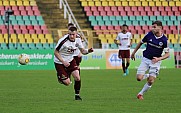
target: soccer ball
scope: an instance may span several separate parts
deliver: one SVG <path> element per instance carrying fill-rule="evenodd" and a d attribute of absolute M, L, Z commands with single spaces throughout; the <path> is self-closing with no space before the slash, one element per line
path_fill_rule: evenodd
<path fill-rule="evenodd" d="M 24 54 L 21 54 L 19 55 L 18 60 L 21 65 L 25 65 L 29 63 L 30 60 L 28 55 L 23 53 Z"/>

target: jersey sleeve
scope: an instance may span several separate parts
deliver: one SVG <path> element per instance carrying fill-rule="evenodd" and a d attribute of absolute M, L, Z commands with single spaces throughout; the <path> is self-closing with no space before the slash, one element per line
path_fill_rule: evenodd
<path fill-rule="evenodd" d="M 169 52 L 169 48 L 168 44 L 169 46 L 168 40 L 166 40 L 163 46 L 164 50 L 164 52 Z"/>
<path fill-rule="evenodd" d="M 78 48 L 84 48 L 84 47 L 80 38 L 77 38 Z"/>
<path fill-rule="evenodd" d="M 120 40 L 120 37 L 119 39 L 120 35 L 118 34 L 116 38 L 116 40 Z"/>

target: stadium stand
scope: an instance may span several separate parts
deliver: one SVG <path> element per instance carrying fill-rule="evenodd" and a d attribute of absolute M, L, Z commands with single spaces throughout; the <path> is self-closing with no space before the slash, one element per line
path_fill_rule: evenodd
<path fill-rule="evenodd" d="M 10 30 L 9 49 L 46 49 L 53 48 L 53 39 L 51 34 L 48 30 L 47 26 L 46 26 L 43 18 L 42 17 L 35 0 L 0 0 L 0 49 L 7 49 L 8 38 L 8 34 L 7 25 L 4 21 L 5 17 L 4 18 L 5 11 L 9 8 L 14 11 L 14 15 L 10 15 L 10 27 L 9 25 Z"/>
<path fill-rule="evenodd" d="M 137 42 L 140 41 L 140 37 L 143 37 L 143 34 L 147 33 L 149 31 L 150 27 L 149 27 L 152 23 L 152 21 L 159 20 L 163 22 L 163 28 L 164 32 L 168 37 L 171 44 L 169 45 L 174 45 L 169 47 L 176 49 L 174 50 L 177 51 L 176 47 L 180 46 L 181 43 L 179 41 L 179 45 L 175 46 L 177 42 L 178 36 L 178 30 L 177 25 L 178 27 L 178 21 L 180 21 L 181 19 L 181 1 L 177 0 L 172 1 L 158 0 L 127 0 L 129 1 L 123 0 L 79 0 L 84 8 L 84 10 L 86 13 L 93 29 L 97 31 L 97 34 L 102 43 L 108 43 L 110 44 L 110 48 L 117 48 L 117 46 L 113 43 L 112 39 L 114 39 L 116 35 L 109 35 L 109 39 L 108 36 L 109 33 L 113 34 L 117 34 L 120 30 L 120 26 L 123 24 L 127 24 L 129 27 L 129 29 L 133 35 L 133 42 L 132 48 L 134 48 Z M 112 33 L 111 30 L 115 30 Z M 99 30 L 103 30 L 102 32 Z"/>

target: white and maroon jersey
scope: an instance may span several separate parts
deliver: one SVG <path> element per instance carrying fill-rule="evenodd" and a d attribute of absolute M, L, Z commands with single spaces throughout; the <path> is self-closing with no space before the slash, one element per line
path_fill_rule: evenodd
<path fill-rule="evenodd" d="M 74 55 L 74 56 L 78 56 L 80 54 L 80 50 L 78 49 L 76 49 Z M 81 37 L 82 36 L 78 33 L 76 37 L 77 38 L 78 38 L 82 41 Z"/>
<path fill-rule="evenodd" d="M 128 32 L 125 34 L 121 32 L 119 33 L 118 34 L 116 38 L 116 40 L 118 40 L 121 44 L 122 45 L 118 45 L 120 50 L 129 50 L 130 48 L 130 44 L 132 37 L 131 33 L 129 32 Z"/>
<path fill-rule="evenodd" d="M 71 41 L 69 38 L 69 35 L 68 34 L 64 36 L 65 37 L 60 38 L 55 48 L 58 52 L 59 50 L 59 53 L 63 59 L 64 61 L 71 62 L 73 60 L 73 56 L 75 56 L 75 51 L 80 48 L 83 48 L 83 45 L 80 38 L 75 38 L 75 41 Z M 54 62 L 60 64 L 61 64 L 63 63 L 59 61 L 55 55 L 54 56 Z"/>

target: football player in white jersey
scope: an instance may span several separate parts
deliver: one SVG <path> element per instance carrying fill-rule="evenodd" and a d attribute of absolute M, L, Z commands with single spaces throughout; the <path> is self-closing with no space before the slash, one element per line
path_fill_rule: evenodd
<path fill-rule="evenodd" d="M 129 74 L 129 70 L 128 69 L 130 62 L 130 50 L 132 35 L 129 31 L 128 33 L 128 27 L 125 23 L 123 26 L 122 24 L 122 31 L 119 33 L 118 34 L 115 40 L 114 39 L 115 44 L 117 44 L 119 48 L 118 56 L 121 60 L 122 58 L 122 66 L 123 72 L 123 76 L 125 76 Z"/>
<path fill-rule="evenodd" d="M 64 36 L 65 37 L 60 38 L 55 48 L 54 55 L 54 62 L 57 73 L 58 81 L 63 84 L 67 86 L 71 83 L 69 76 L 71 73 L 75 81 L 74 85 L 75 95 L 75 100 L 82 100 L 79 94 L 80 92 L 81 82 L 79 74 L 78 67 L 74 58 L 74 52 L 78 49 L 79 49 L 81 53 L 85 55 L 89 53 L 93 52 L 93 49 L 91 48 L 87 50 L 85 50 L 80 39 L 75 37 L 77 36 L 77 28 L 75 27 L 70 27 L 69 30 L 69 34 Z"/>

